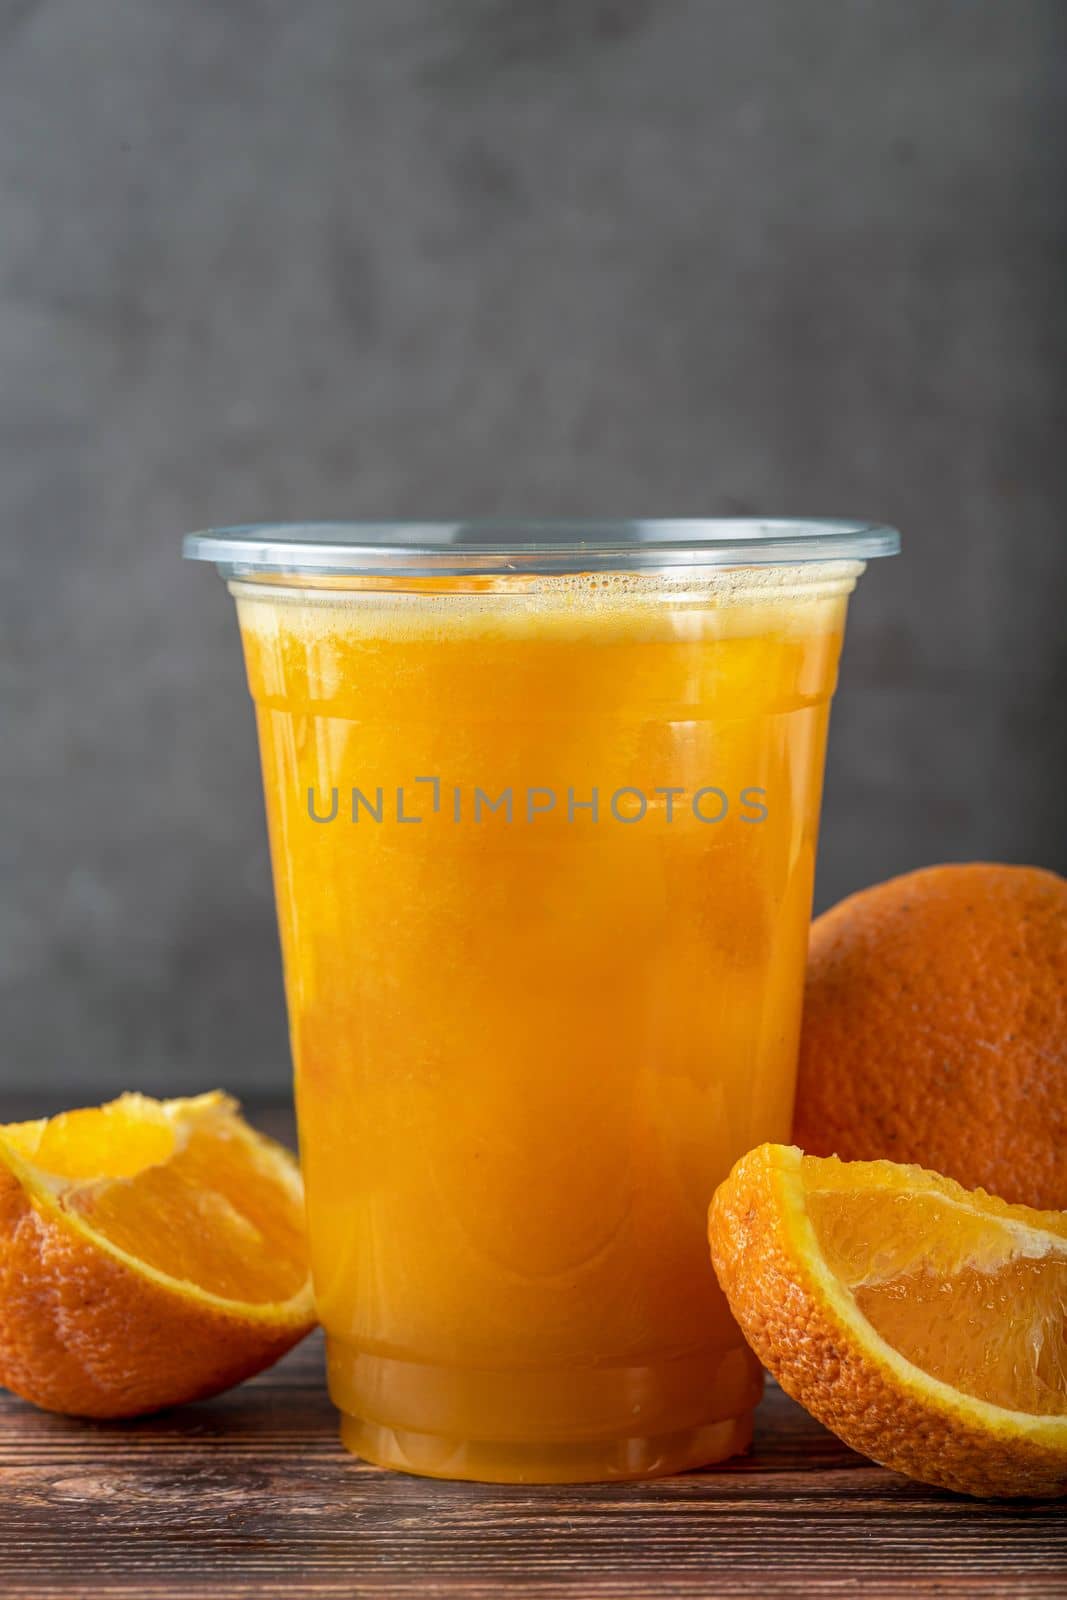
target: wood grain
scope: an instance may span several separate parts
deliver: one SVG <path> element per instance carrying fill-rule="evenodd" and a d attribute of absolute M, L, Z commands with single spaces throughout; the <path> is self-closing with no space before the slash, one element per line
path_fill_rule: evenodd
<path fill-rule="evenodd" d="M 635 1485 L 534 1488 L 445 1484 L 379 1472 L 342 1452 L 323 1382 L 321 1340 L 315 1336 L 272 1371 L 218 1399 L 135 1423 L 93 1424 L 47 1415 L 0 1393 L 0 1594 L 7 1600 L 41 1597 L 230 1597 L 452 1596 L 475 1600 L 506 1593 L 613 1600 L 650 1596 L 1034 1596 L 1046 1600 L 1067 1595 L 1067 1515 L 1061 1502 L 977 1502 L 911 1483 L 854 1455 L 772 1386 L 761 1408 L 753 1451 L 722 1469 Z"/>

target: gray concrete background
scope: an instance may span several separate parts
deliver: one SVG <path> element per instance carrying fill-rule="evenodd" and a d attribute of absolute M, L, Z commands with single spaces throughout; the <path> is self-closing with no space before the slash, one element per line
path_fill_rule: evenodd
<path fill-rule="evenodd" d="M 857 595 L 831 742 L 819 900 L 933 859 L 988 857 L 1064 866 L 1065 290 L 1065 7 L 1060 0 L 345 0 L 0 0 L 0 593 L 3 736 L 0 742 L 0 1087 L 75 1100 L 126 1087 L 284 1089 L 287 1053 L 253 732 L 229 598 L 211 572 L 179 564 L 179 533 L 208 523 L 307 516 L 585 512 L 858 514 L 899 523 L 907 558 L 872 569 Z"/>

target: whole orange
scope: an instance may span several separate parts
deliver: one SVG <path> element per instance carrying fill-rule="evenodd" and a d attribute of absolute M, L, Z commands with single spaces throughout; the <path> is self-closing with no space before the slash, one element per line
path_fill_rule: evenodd
<path fill-rule="evenodd" d="M 1067 880 L 1038 868 L 979 863 L 929 867 L 850 896 L 814 922 L 811 934 L 793 1138 L 811 1155 L 918 1163 L 972 1188 L 982 1187 L 1008 1201 L 1045 1209 L 1067 1209 Z"/>

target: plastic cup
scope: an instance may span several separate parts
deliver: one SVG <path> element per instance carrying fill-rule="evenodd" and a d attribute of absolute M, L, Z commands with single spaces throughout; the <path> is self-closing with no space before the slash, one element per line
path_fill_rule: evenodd
<path fill-rule="evenodd" d="M 604 524 L 439 524 L 241 528 L 189 537 L 186 554 L 217 563 L 235 596 L 258 725 L 290 1024 L 315 1292 L 345 1444 L 378 1464 L 443 1477 L 529 1482 L 645 1477 L 713 1463 L 746 1447 L 762 1378 L 715 1281 L 704 1238 L 708 1200 L 734 1161 L 758 1142 L 788 1140 L 828 718 L 849 595 L 866 559 L 898 549 L 893 530 L 846 523 L 649 522 Z"/>

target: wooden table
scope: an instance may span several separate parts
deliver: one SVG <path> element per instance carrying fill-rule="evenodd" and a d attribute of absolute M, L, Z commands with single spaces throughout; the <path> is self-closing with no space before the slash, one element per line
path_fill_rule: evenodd
<path fill-rule="evenodd" d="M 446 1484 L 380 1472 L 343 1453 L 323 1385 L 321 1344 L 317 1335 L 268 1373 L 215 1400 L 133 1424 L 85 1424 L 35 1411 L 8 1397 L 0 1399 L 0 1593 L 8 1600 L 34 1596 L 213 1597 L 448 1595 L 470 1600 L 509 1591 L 559 1597 L 852 1595 L 1067 1596 L 1067 1519 L 1063 1503 L 976 1502 L 911 1483 L 852 1454 L 775 1388 L 764 1399 L 753 1452 L 723 1469 L 635 1485 L 531 1488 Z"/>
<path fill-rule="evenodd" d="M 41 1413 L 0 1393 L 0 1595 L 5 1600 L 44 1596 L 211 1597 L 451 1596 L 474 1600 L 507 1592 L 611 1600 L 640 1596 L 959 1596 L 1067 1597 L 1067 1502 L 977 1502 L 912 1483 L 853 1454 L 772 1386 L 760 1410 L 753 1451 L 721 1469 L 639 1484 L 538 1488 L 446 1484 L 380 1472 L 343 1453 L 323 1382 L 321 1340 L 315 1335 L 270 1372 L 217 1399 L 135 1423 L 92 1424 Z"/>

